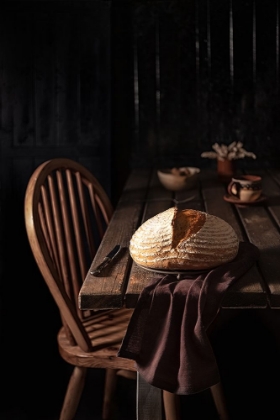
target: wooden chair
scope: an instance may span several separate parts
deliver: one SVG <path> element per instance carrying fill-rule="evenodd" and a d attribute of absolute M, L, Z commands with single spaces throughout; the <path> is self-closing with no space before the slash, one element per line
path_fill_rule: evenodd
<path fill-rule="evenodd" d="M 33 173 L 26 188 L 24 213 L 27 233 L 32 252 L 42 275 L 60 311 L 62 324 L 57 336 L 59 353 L 66 362 L 74 366 L 73 372 L 70 378 L 60 415 L 60 420 L 72 420 L 75 415 L 85 383 L 87 369 L 92 368 L 106 368 L 102 418 L 109 419 L 111 414 L 112 401 L 118 374 L 129 375 L 133 374 L 136 378 L 134 361 L 116 357 L 116 354 L 126 330 L 132 311 L 128 309 L 93 311 L 81 311 L 78 307 L 78 293 L 102 237 L 113 213 L 113 208 L 106 193 L 92 173 L 78 163 L 68 159 L 58 158 L 44 162 Z"/>

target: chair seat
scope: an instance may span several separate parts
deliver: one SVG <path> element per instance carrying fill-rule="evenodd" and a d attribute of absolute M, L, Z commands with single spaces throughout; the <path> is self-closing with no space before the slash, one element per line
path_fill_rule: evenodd
<path fill-rule="evenodd" d="M 70 344 L 63 326 L 57 335 L 60 355 L 70 364 L 76 366 L 80 366 L 88 368 L 99 368 L 120 369 L 136 371 L 135 361 L 118 357 L 116 355 L 120 346 L 133 311 L 132 309 L 118 309 L 116 310 L 110 310 L 100 311 L 82 322 L 91 339 L 92 346 L 92 350 L 88 352 L 83 351 L 79 346 Z"/>

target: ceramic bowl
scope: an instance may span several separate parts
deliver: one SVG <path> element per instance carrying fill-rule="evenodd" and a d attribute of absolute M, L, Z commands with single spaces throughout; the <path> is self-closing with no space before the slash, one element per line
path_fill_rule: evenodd
<path fill-rule="evenodd" d="M 165 188 L 169 190 L 176 191 L 193 188 L 196 185 L 200 171 L 200 169 L 196 167 L 178 167 L 180 168 L 164 169 L 160 169 L 157 171 L 158 177 L 160 181 Z"/>

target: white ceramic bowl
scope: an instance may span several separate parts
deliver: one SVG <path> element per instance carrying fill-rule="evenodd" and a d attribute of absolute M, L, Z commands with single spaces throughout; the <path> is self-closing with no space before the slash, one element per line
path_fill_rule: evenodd
<path fill-rule="evenodd" d="M 157 171 L 158 177 L 160 181 L 165 188 L 169 190 L 176 191 L 193 188 L 196 185 L 200 171 L 200 169 L 196 167 L 178 167 L 180 168 L 165 169 L 161 169 Z"/>

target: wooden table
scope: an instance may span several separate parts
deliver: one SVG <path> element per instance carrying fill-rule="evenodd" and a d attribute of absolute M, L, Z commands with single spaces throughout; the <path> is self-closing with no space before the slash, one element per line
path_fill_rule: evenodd
<path fill-rule="evenodd" d="M 222 309 L 263 309 L 269 307 L 273 309 L 280 309 L 280 170 L 255 170 L 249 172 L 263 176 L 263 192 L 266 197 L 265 201 L 258 204 L 243 206 L 232 204 L 223 199 L 226 192 L 226 185 L 219 180 L 215 171 L 207 170 L 201 170 L 197 186 L 193 189 L 175 193 L 167 190 L 160 184 L 155 170 L 143 169 L 137 169 L 132 172 L 127 182 L 115 212 L 89 271 L 99 264 L 115 244 L 121 244 L 123 249 L 112 265 L 105 269 L 102 277 L 94 277 L 88 272 L 79 295 L 79 304 L 81 309 L 97 309 L 125 307 L 134 308 L 142 290 L 155 274 L 141 268 L 132 261 L 128 250 L 130 238 L 137 228 L 147 219 L 175 205 L 179 208 L 190 208 L 207 212 L 223 219 L 229 223 L 234 229 L 241 241 L 249 241 L 257 246 L 260 251 L 260 258 L 257 265 L 253 268 L 228 290 L 222 302 Z M 144 405 L 139 404 L 138 410 L 144 409 Z M 138 412 L 138 419 L 143 417 Z M 143 418 L 148 419 L 146 414 Z"/>

